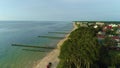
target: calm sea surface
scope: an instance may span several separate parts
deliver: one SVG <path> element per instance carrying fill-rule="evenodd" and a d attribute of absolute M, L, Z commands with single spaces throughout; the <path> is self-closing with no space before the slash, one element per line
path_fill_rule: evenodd
<path fill-rule="evenodd" d="M 20 44 L 36 46 L 49 46 L 56 47 L 56 43 L 57 44 L 59 40 L 43 38 L 39 38 L 38 36 L 51 36 L 64 37 L 65 35 L 66 34 L 61 34 L 47 33 L 50 32 L 60 31 L 63 32 L 70 32 L 72 30 L 73 26 L 72 27 L 72 22 L 55 21 L 0 21 L 0 68 L 32 68 L 35 63 L 36 65 L 36 62 L 45 56 L 48 52 L 40 52 L 43 51 L 49 51 L 49 49 L 35 48 L 23 47 L 11 46 L 11 44 Z M 32 51 L 27 51 L 23 49 L 29 49 Z"/>

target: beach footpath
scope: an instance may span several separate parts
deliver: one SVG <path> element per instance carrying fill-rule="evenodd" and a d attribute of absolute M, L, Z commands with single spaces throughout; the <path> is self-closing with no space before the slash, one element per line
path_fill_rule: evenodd
<path fill-rule="evenodd" d="M 60 53 L 60 48 L 62 44 L 63 44 L 65 40 L 67 40 L 70 34 L 67 34 L 64 39 L 60 40 L 60 42 L 58 42 L 57 47 L 57 48 L 52 51 L 45 56 L 44 58 L 39 61 L 37 65 L 32 68 L 46 68 L 46 67 L 50 61 L 52 63 L 52 67 L 50 68 L 56 68 L 59 62 L 59 58 L 58 57 Z M 76 29 L 77 29 L 77 25 L 76 27 L 75 23 L 73 23 L 74 28 L 73 28 L 71 32 Z"/>

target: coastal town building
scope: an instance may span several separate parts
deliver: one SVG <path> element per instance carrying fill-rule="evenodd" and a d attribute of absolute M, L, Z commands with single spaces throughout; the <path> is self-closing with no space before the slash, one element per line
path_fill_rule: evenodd
<path fill-rule="evenodd" d="M 97 24 L 96 26 L 95 24 L 94 28 L 98 28 Z"/>
<path fill-rule="evenodd" d="M 101 22 L 96 22 L 97 25 L 103 26 L 105 23 Z"/>

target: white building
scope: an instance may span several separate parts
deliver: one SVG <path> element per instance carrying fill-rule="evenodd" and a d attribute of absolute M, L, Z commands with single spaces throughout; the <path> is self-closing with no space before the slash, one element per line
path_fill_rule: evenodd
<path fill-rule="evenodd" d="M 100 22 L 96 22 L 97 25 L 103 26 L 105 23 Z"/>

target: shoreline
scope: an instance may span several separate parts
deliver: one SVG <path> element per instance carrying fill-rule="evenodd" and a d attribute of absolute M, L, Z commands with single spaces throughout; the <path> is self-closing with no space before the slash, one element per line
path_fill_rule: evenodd
<path fill-rule="evenodd" d="M 59 58 L 58 57 L 60 52 L 60 48 L 62 44 L 63 44 L 65 40 L 67 40 L 71 32 L 75 30 L 76 28 L 77 30 L 77 25 L 76 27 L 75 23 L 73 23 L 73 28 L 69 34 L 65 35 L 65 38 L 59 41 L 57 45 L 57 48 L 53 50 L 44 57 L 42 57 L 44 58 L 40 60 L 37 65 L 32 68 L 46 68 L 47 65 L 50 61 L 52 64 L 52 68 L 56 68 L 59 62 Z"/>

